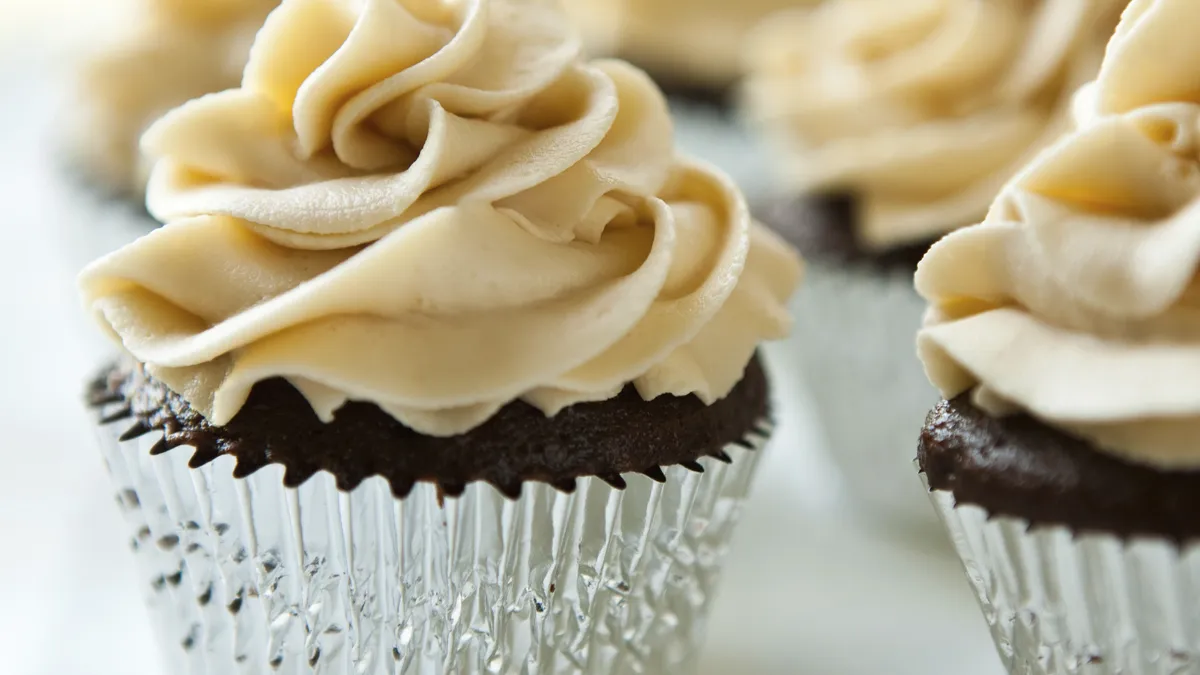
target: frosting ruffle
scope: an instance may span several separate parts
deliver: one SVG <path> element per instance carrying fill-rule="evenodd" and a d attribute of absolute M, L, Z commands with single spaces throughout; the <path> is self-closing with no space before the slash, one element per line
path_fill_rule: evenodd
<path fill-rule="evenodd" d="M 814 4 L 816 0 L 566 0 L 565 5 L 582 32 L 590 50 L 602 54 L 619 55 L 651 70 L 654 74 L 672 78 L 678 84 L 726 87 L 741 75 L 741 58 L 747 36 L 756 24 L 771 13 L 801 4 Z"/>
<path fill-rule="evenodd" d="M 144 189 L 150 167 L 139 152 L 138 139 L 155 119 L 178 105 L 204 94 L 237 86 L 255 33 L 279 0 L 142 0 L 122 23 L 123 29 L 106 41 L 102 47 L 84 57 L 76 77 L 74 126 L 69 135 L 70 150 L 96 179 L 119 191 L 139 193 Z"/>
<path fill-rule="evenodd" d="M 917 272 L 917 288 L 933 305 L 918 344 L 930 377 L 948 398 L 971 389 L 979 405 L 995 415 L 1018 409 L 1094 441 L 1100 448 L 1138 462 L 1168 467 L 1200 467 L 1200 284 L 1200 77 L 1195 69 L 1200 49 L 1188 32 L 1200 19 L 1200 5 L 1189 0 L 1135 0 L 1126 11 L 1096 82 L 1077 105 L 1080 127 L 1038 158 L 1005 188 L 982 224 L 955 232 L 933 247 Z"/>
<path fill-rule="evenodd" d="M 751 39 L 745 100 L 748 117 L 783 148 L 783 185 L 791 192 L 849 191 L 861 200 L 857 233 L 862 245 L 875 251 L 927 241 L 982 217 L 998 190 L 1017 171 L 1068 128 L 1071 93 L 1094 76 L 1124 0 L 835 0 L 812 10 L 785 11 L 767 20 Z"/>
<path fill-rule="evenodd" d="M 709 168 L 676 158 L 665 100 L 644 73 L 620 62 L 583 62 L 556 0 L 436 2 L 286 0 L 258 34 L 242 88 L 200 98 L 167 115 L 147 133 L 143 144 L 158 161 L 149 187 L 149 205 L 169 225 L 88 267 L 81 280 L 86 302 L 129 351 L 214 423 L 223 425 L 240 409 L 254 383 L 277 375 L 288 378 L 326 420 L 347 400 L 370 400 L 423 434 L 453 435 L 477 426 L 511 400 L 522 399 L 551 414 L 573 403 L 610 398 L 632 381 L 644 397 L 693 394 L 710 403 L 733 389 L 760 340 L 783 336 L 790 322 L 784 305 L 798 281 L 799 267 L 790 249 L 751 221 L 743 198 L 729 179 Z"/>

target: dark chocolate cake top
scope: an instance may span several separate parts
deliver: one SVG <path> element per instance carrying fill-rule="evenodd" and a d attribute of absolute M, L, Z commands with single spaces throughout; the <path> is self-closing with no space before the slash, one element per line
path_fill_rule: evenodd
<path fill-rule="evenodd" d="M 856 235 L 855 225 L 857 217 L 858 200 L 850 193 L 825 193 L 783 198 L 761 205 L 758 215 L 759 219 L 795 246 L 807 260 L 819 264 L 857 266 L 878 274 L 895 274 L 911 276 L 933 241 L 925 241 L 876 252 L 865 247 Z"/>
<path fill-rule="evenodd" d="M 287 486 L 297 486 L 322 469 L 334 475 L 339 489 L 350 491 L 366 478 L 378 475 L 388 480 L 396 497 L 405 497 L 417 481 L 436 483 L 444 494 L 456 497 L 470 482 L 485 481 L 514 499 L 528 480 L 548 483 L 563 491 L 573 491 L 576 479 L 593 475 L 617 487 L 625 487 L 621 473 L 639 472 L 659 481 L 665 480 L 661 467 L 678 464 L 697 472 L 704 469 L 696 460 L 707 456 L 729 463 L 728 445 L 753 448 L 770 433 L 768 383 L 758 358 L 752 360 L 742 380 L 727 397 L 707 407 L 695 396 L 662 396 L 646 402 L 631 385 L 609 401 L 573 405 L 552 418 L 522 401 L 510 403 L 484 424 L 458 436 L 436 437 L 418 434 L 370 402 L 350 402 L 339 410 L 330 424 L 319 420 L 303 396 L 280 377 L 258 383 L 238 415 L 225 426 L 213 426 L 181 397 L 145 373 L 141 366 L 114 367 L 101 375 L 88 389 L 89 403 L 105 411 L 104 423 L 128 423 L 123 440 L 147 434 L 163 434 L 151 452 L 162 453 L 183 445 L 192 448 L 191 467 L 200 467 L 225 454 L 236 459 L 235 476 L 244 477 L 269 464 L 283 465 Z"/>
<path fill-rule="evenodd" d="M 1096 532 L 1126 537 L 1150 535 L 1187 543 L 1200 537 L 1200 471 L 1170 471 L 1134 464 L 1097 450 L 1094 445 L 1023 414 L 1002 418 L 992 417 L 972 404 L 967 394 L 939 404 L 929 415 L 919 440 L 918 461 L 932 489 L 951 492 L 959 503 L 979 505 L 993 515 L 1015 517 L 1037 525 L 1062 525 L 1078 533 Z"/>

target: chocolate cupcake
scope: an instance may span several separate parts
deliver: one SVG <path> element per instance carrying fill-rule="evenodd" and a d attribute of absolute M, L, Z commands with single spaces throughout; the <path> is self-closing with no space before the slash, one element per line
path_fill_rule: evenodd
<path fill-rule="evenodd" d="M 190 99 L 238 86 L 253 36 L 279 0 L 143 0 L 122 18 L 120 31 L 96 40 L 98 47 L 80 55 L 69 110 L 65 151 L 71 163 L 88 183 L 105 195 L 141 203 L 150 165 L 137 146 L 140 136 L 156 118 Z"/>
<path fill-rule="evenodd" d="M 827 444 L 856 502 L 894 523 L 936 527 L 924 498 L 908 479 L 910 458 L 898 452 L 936 398 L 912 354 L 912 336 L 920 326 L 924 304 L 911 287 L 915 265 L 932 242 L 947 232 L 980 219 L 1002 184 L 1069 126 L 1070 99 L 1076 87 L 1094 76 L 1123 1 L 970 0 L 930 3 L 835 0 L 812 10 L 785 11 L 768 19 L 752 37 L 744 99 L 746 117 L 780 153 L 780 198 L 761 209 L 760 218 L 798 246 L 812 265 L 805 286 L 792 308 L 811 318 L 794 333 L 790 349 L 821 413 Z"/>
<path fill-rule="evenodd" d="M 739 2 L 724 0 L 565 0 L 568 12 L 581 30 L 589 49 L 595 53 L 621 56 L 647 70 L 671 98 L 723 109 L 731 102 L 734 85 L 740 77 L 741 58 L 748 33 L 764 17 L 786 8 L 815 3 L 820 0 L 747 0 Z"/>
<path fill-rule="evenodd" d="M 947 399 L 930 414 L 920 440 L 918 465 L 968 571 L 1006 666 L 1014 673 L 1184 673 L 1196 670 L 1200 631 L 1192 617 L 1200 595 L 1195 584 L 1196 503 L 1200 488 L 1200 399 L 1195 390 L 1200 337 L 1193 301 L 1200 244 L 1200 170 L 1195 62 L 1200 52 L 1186 30 L 1200 19 L 1200 6 L 1186 0 L 1136 0 L 1126 10 L 1097 80 L 1077 99 L 1078 127 L 1024 170 L 1005 188 L 983 223 L 952 234 L 932 248 L 917 273 L 917 287 L 932 307 L 917 344 L 931 378 Z"/>
<path fill-rule="evenodd" d="M 694 664 L 720 562 L 771 422 L 767 380 L 754 355 L 761 340 L 784 336 L 800 265 L 786 244 L 752 223 L 742 195 L 723 174 L 676 156 L 665 99 L 646 75 L 623 62 L 585 62 L 556 0 L 490 0 L 421 6 L 286 0 L 259 32 L 241 88 L 197 99 L 163 117 L 146 135 L 146 147 L 156 159 L 147 201 L 167 225 L 85 269 L 81 281 L 86 304 L 130 355 L 90 387 L 106 457 L 152 589 L 172 672 L 239 672 L 622 673 Z"/>

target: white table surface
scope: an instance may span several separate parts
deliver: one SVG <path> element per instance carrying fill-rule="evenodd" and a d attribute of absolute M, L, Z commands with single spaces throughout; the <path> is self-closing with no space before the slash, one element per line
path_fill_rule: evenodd
<path fill-rule="evenodd" d="M 0 673 L 11 675 L 149 675 L 157 673 L 149 627 L 141 608 L 124 533 L 79 401 L 82 380 L 109 350 L 79 310 L 71 277 L 88 256 L 131 237 L 138 229 L 129 216 L 83 198 L 59 173 L 49 143 L 54 137 L 56 110 L 47 93 L 48 71 L 40 58 L 11 51 L 0 63 L 0 199 L 0 365 L 0 461 L 0 626 Z M 802 396 L 792 377 L 777 377 L 783 423 L 767 459 L 735 545 L 711 626 L 703 673 L 854 675 L 998 675 L 1001 671 L 984 624 L 956 560 L 938 545 L 866 528 L 845 513 L 815 442 Z M 759 181 L 762 168 L 733 136 L 712 137 L 713 123 L 681 122 L 681 140 L 749 182 Z"/>

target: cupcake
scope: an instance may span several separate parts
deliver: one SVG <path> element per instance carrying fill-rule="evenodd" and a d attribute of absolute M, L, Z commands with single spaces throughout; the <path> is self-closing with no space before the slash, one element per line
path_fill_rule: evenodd
<path fill-rule="evenodd" d="M 855 504 L 893 524 L 937 527 L 925 499 L 911 481 L 910 458 L 894 450 L 906 444 L 936 396 L 912 355 L 912 336 L 920 326 L 924 303 L 911 288 L 914 268 L 932 241 L 955 228 L 980 220 L 1003 182 L 1069 126 L 1071 93 L 1095 74 L 1122 2 L 1115 0 L 949 0 L 943 1 L 835 0 L 812 10 L 784 12 L 768 19 L 755 33 L 744 95 L 745 115 L 781 153 L 781 200 L 763 207 L 763 220 L 797 245 L 813 267 L 792 309 L 812 318 L 794 333 L 789 350 L 821 414 L 828 447 Z"/>
<path fill-rule="evenodd" d="M 137 148 L 140 135 L 157 117 L 192 98 L 238 86 L 253 36 L 279 0 L 141 0 L 122 22 L 122 28 L 113 36 L 105 36 L 101 47 L 83 55 L 76 75 L 66 152 L 89 181 L 103 192 L 140 202 L 150 167 Z"/>
<path fill-rule="evenodd" d="M 748 32 L 766 16 L 781 9 L 814 3 L 819 0 L 745 0 L 738 2 L 723 0 L 565 0 L 569 12 L 580 27 L 589 48 L 599 53 L 620 55 L 647 69 L 670 95 L 700 103 L 724 105 L 731 89 L 740 76 L 741 57 Z"/>
<path fill-rule="evenodd" d="M 491 0 L 419 4 L 286 0 L 258 33 L 241 87 L 192 101 L 158 120 L 143 140 L 155 162 L 147 203 L 167 225 L 91 265 L 80 277 L 85 303 L 129 356 L 90 386 L 104 452 L 144 570 L 171 672 L 186 672 L 625 673 L 694 665 L 721 561 L 772 419 L 766 378 L 755 354 L 760 341 L 785 335 L 800 263 L 788 247 L 750 219 L 743 197 L 723 174 L 676 155 L 665 99 L 644 73 L 619 61 L 584 61 L 557 0 Z"/>
<path fill-rule="evenodd" d="M 1200 539 L 1200 399 L 1195 392 L 1200 330 L 1195 311 L 1196 261 L 1200 255 L 1200 151 L 1196 61 L 1200 48 L 1186 31 L 1200 20 L 1200 5 L 1189 0 L 1135 0 L 1125 12 L 1096 83 L 1080 94 L 1078 128 L 1039 157 L 1003 190 L 983 223 L 958 231 L 934 246 L 919 267 L 916 286 L 932 307 L 917 343 L 931 378 L 947 399 L 933 410 L 920 437 L 918 464 L 969 574 L 1005 664 L 1013 673 L 1191 673 L 1197 670 L 1200 629 L 1194 619 L 1197 602 L 1195 545 Z"/>

